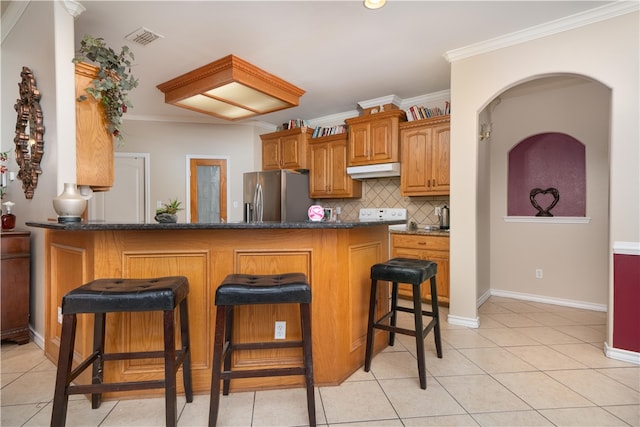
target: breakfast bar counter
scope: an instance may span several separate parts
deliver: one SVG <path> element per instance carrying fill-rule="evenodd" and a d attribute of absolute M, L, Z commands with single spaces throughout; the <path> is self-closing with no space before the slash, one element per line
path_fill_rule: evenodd
<path fill-rule="evenodd" d="M 366 338 L 371 265 L 387 260 L 389 243 L 388 226 L 405 221 L 337 222 L 191 224 L 139 224 L 27 222 L 27 226 L 45 228 L 46 261 L 45 316 L 45 354 L 57 363 L 61 329 L 59 310 L 62 297 L 73 288 L 98 278 L 144 278 L 181 275 L 188 278 L 191 287 L 188 298 L 192 357 L 193 386 L 195 392 L 208 393 L 210 388 L 215 312 L 214 298 L 217 287 L 229 273 L 272 274 L 299 272 L 307 275 L 312 291 L 312 326 L 315 381 L 318 386 L 340 384 L 363 364 Z M 234 319 L 234 341 L 274 339 L 275 321 L 286 321 L 286 340 L 297 340 L 301 337 L 297 305 L 281 305 L 239 306 Z M 157 349 L 162 347 L 161 313 L 149 313 L 114 313 L 107 316 L 108 337 L 116 337 L 107 342 L 107 352 Z M 301 362 L 301 351 L 294 349 L 238 351 L 233 360 L 234 370 L 293 365 Z M 161 359 L 156 362 L 129 360 L 106 365 L 106 381 L 126 381 L 162 378 L 164 367 Z M 234 379 L 231 386 L 234 391 L 298 386 L 304 383 L 301 377 Z M 75 360 L 80 361 L 92 351 L 93 318 L 85 315 L 79 316 Z M 383 312 L 388 305 L 388 292 L 383 289 L 379 295 L 378 311 Z M 378 338 L 376 352 L 386 347 L 386 339 Z M 91 383 L 88 376 L 79 378 L 79 382 Z"/>

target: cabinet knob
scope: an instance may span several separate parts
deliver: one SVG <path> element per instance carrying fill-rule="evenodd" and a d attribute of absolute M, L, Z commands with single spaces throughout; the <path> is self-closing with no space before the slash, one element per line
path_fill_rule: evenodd
<path fill-rule="evenodd" d="M 426 245 L 426 242 L 422 241 L 418 242 L 418 245 L 422 245 L 422 246 Z"/>

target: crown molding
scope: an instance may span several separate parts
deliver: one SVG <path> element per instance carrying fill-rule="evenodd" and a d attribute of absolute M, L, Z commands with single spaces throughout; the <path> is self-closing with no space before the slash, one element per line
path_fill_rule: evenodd
<path fill-rule="evenodd" d="M 636 1 L 619 1 L 614 3 L 599 7 L 522 30 L 457 49 L 447 51 L 443 56 L 447 61 L 452 62 L 533 40 L 591 24 L 640 10 L 640 2 Z"/>

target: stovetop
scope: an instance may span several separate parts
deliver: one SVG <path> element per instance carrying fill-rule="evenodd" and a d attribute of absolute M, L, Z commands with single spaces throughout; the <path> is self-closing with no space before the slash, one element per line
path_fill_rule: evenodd
<path fill-rule="evenodd" d="M 359 220 L 373 221 L 378 220 L 407 220 L 407 210 L 403 208 L 362 208 L 359 212 Z"/>

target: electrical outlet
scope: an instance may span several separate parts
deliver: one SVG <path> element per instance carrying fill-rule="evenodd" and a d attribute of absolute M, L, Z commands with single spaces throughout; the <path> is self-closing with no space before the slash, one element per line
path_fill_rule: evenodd
<path fill-rule="evenodd" d="M 435 207 L 435 215 L 439 217 L 441 216 L 441 207 Z"/>
<path fill-rule="evenodd" d="M 285 339 L 286 337 L 286 321 L 276 321 L 275 324 L 275 334 L 274 338 L 277 339 Z"/>
<path fill-rule="evenodd" d="M 535 271 L 535 275 L 536 279 L 542 279 L 543 277 L 543 270 L 541 269 L 536 269 Z"/>
<path fill-rule="evenodd" d="M 62 310 L 60 306 L 58 307 L 57 308 L 57 319 L 59 324 L 62 324 L 63 317 L 62 312 Z"/>

